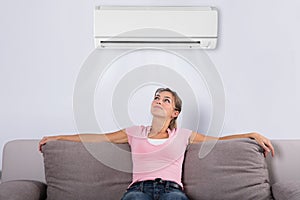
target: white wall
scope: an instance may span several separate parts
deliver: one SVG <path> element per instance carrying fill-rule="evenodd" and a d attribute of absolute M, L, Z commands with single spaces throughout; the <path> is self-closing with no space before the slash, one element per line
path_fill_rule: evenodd
<path fill-rule="evenodd" d="M 74 85 L 81 66 L 85 59 L 93 49 L 93 10 L 95 5 L 125 5 L 123 0 L 115 1 L 55 0 L 49 1 L 27 0 L 0 1 L 0 89 L 1 93 L 0 104 L 0 149 L 9 140 L 24 138 L 40 138 L 45 135 L 74 133 L 76 129 L 73 117 L 72 102 Z M 258 131 L 272 139 L 299 139 L 298 124 L 300 113 L 300 91 L 298 87 L 300 83 L 300 49 L 300 28 L 297 21 L 300 17 L 298 10 L 300 2 L 296 0 L 291 0 L 287 2 L 277 0 L 227 1 L 216 0 L 212 1 L 187 1 L 183 4 L 182 1 L 145 1 L 128 1 L 127 5 L 209 5 L 217 7 L 220 12 L 220 18 L 219 45 L 217 49 L 207 52 L 221 74 L 226 92 L 226 117 L 223 134 L 238 133 L 248 131 Z"/>

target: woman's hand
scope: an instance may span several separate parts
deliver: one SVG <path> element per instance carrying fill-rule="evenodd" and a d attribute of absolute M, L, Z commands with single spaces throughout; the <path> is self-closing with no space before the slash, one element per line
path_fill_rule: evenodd
<path fill-rule="evenodd" d="M 46 144 L 47 142 L 51 141 L 58 140 L 58 136 L 47 136 L 49 137 L 46 136 L 42 138 L 39 143 L 39 149 L 40 153 L 42 150 L 42 146 Z"/>
<path fill-rule="evenodd" d="M 250 138 L 255 139 L 258 144 L 264 149 L 264 156 L 266 157 L 269 152 L 271 152 L 271 155 L 274 156 L 275 154 L 274 148 L 273 147 L 269 139 L 263 136 L 258 133 L 250 133 Z"/>

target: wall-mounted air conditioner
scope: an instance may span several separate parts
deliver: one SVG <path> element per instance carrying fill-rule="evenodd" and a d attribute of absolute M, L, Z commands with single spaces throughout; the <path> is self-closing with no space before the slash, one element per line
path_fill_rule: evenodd
<path fill-rule="evenodd" d="M 149 46 L 164 47 L 195 48 L 212 49 L 216 48 L 218 33 L 218 13 L 216 9 L 211 7 L 125 7 L 103 6 L 97 6 L 95 10 L 95 44 L 97 48 L 118 47 L 116 48 L 129 47 L 145 47 Z"/>

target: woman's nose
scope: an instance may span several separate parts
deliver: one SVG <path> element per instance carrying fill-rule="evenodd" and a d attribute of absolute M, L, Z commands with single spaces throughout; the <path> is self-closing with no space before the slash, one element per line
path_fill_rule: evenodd
<path fill-rule="evenodd" d="M 161 104 L 161 100 L 157 99 L 156 102 L 157 104 Z"/>

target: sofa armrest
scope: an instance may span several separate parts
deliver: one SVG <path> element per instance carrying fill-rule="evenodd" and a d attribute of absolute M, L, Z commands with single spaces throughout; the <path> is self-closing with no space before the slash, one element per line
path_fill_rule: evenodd
<path fill-rule="evenodd" d="M 272 190 L 273 196 L 275 200 L 299 200 L 300 198 L 300 181 L 287 181 L 285 182 L 279 182 L 272 185 Z"/>
<path fill-rule="evenodd" d="M 15 181 L 10 181 L 4 182 L 0 184 L 0 199 L 11 200 L 45 200 L 46 198 L 46 184 L 36 181 L 21 180 L 17 180 Z"/>

